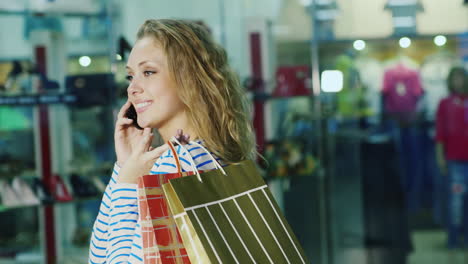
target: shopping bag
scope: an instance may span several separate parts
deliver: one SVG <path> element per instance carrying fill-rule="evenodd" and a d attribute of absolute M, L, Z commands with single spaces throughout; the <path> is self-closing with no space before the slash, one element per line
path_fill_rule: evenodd
<path fill-rule="evenodd" d="M 138 178 L 138 192 L 139 214 L 141 224 L 143 248 L 143 259 L 145 264 L 186 264 L 191 263 L 186 252 L 173 217 L 168 207 L 165 196 L 162 189 L 162 185 L 172 179 L 191 174 L 191 172 L 182 174 L 180 164 L 178 158 L 176 160 L 178 172 L 171 174 L 163 174 L 145 175 Z M 177 155 L 173 145 L 170 145 L 173 155 Z"/>
<path fill-rule="evenodd" d="M 173 178 L 167 183 L 163 184 L 163 189 L 188 254 L 192 263 L 242 263 L 309 263 L 302 248 L 280 210 L 268 188 L 258 171 L 253 161 L 248 160 L 223 167 L 218 164 L 218 169 L 201 173 L 196 171 L 194 175 L 181 178 Z M 213 162 L 217 161 L 213 157 Z"/>

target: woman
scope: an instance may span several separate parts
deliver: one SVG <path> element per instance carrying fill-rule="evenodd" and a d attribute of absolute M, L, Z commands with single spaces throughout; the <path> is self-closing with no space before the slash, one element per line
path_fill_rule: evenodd
<path fill-rule="evenodd" d="M 467 220 L 462 219 L 466 213 L 464 207 L 468 185 L 468 134 L 466 133 L 468 130 L 468 89 L 467 74 L 464 68 L 460 67 L 455 67 L 450 72 L 448 78 L 448 87 L 450 92 L 449 96 L 441 101 L 437 110 L 436 127 L 436 154 L 437 162 L 442 174 L 448 175 L 449 188 L 448 241 L 448 248 L 456 248 L 460 246 L 460 230 L 464 229 L 464 245 L 468 246 L 468 229 L 466 224 Z"/>
<path fill-rule="evenodd" d="M 175 163 L 166 145 L 155 148 L 151 147 L 152 136 L 151 129 L 156 129 L 164 141 L 168 141 L 181 128 L 192 138 L 200 142 L 224 163 L 231 163 L 254 157 L 255 152 L 253 136 L 243 97 L 243 93 L 235 76 L 228 65 L 226 53 L 219 45 L 215 44 L 206 29 L 196 24 L 178 20 L 148 20 L 139 29 L 136 42 L 129 56 L 127 68 L 129 82 L 127 103 L 123 105 L 118 115 L 115 132 L 115 144 L 117 159 L 113 175 L 107 187 L 93 230 L 90 248 L 90 263 L 143 263 L 141 229 L 137 203 L 137 178 L 146 174 L 171 173 L 176 172 Z M 191 148 L 189 143 L 188 148 L 199 170 L 208 170 L 216 168 L 207 155 L 203 155 L 201 149 L 195 147 Z M 124 116 L 130 105 L 134 106 L 138 115 L 137 122 L 143 131 L 135 128 L 132 120 Z M 182 161 L 182 170 L 190 170 L 190 166 Z"/>

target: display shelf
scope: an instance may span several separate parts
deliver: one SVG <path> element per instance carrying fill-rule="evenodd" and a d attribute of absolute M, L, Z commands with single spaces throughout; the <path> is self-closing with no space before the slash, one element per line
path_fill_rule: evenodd
<path fill-rule="evenodd" d="M 0 205 L 0 213 L 18 209 L 32 208 L 45 206 L 52 205 L 68 204 L 79 203 L 89 201 L 97 201 L 102 199 L 102 195 L 98 196 L 74 199 L 70 201 L 55 201 L 51 203 L 32 205 L 23 205 L 7 207 L 2 205 Z"/>
<path fill-rule="evenodd" d="M 266 101 L 276 99 L 282 99 L 301 98 L 310 98 L 314 96 L 312 94 L 308 95 L 299 95 L 281 96 L 276 96 L 269 93 L 261 92 L 257 92 L 253 93 L 253 100 L 256 101 Z"/>
<path fill-rule="evenodd" d="M 41 253 L 39 249 L 35 249 L 31 250 L 28 250 L 23 252 L 19 252 L 13 257 L 0 257 L 0 264 L 35 264 L 40 263 L 44 259 L 44 255 L 42 254 Z"/>
<path fill-rule="evenodd" d="M 48 93 L 40 94 L 36 95 L 30 94 L 18 95 L 10 96 L 0 95 L 0 106 L 4 105 L 27 106 L 45 104 L 58 104 L 62 103 L 69 104 L 75 103 L 77 100 L 77 96 L 73 94 L 65 93 L 56 94 Z"/>
<path fill-rule="evenodd" d="M 65 12 L 49 11 L 45 11 L 23 10 L 10 10 L 0 9 L 0 15 L 3 16 L 25 16 L 33 14 L 38 16 L 45 15 L 51 16 L 56 15 L 54 16 L 69 17 L 73 18 L 80 17 L 90 18 L 93 17 L 101 17 L 105 16 L 101 13 L 93 13 L 71 12 Z"/>

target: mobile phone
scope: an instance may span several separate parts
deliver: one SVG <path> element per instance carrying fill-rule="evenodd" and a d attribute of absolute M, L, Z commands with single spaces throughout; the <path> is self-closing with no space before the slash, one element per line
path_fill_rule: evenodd
<path fill-rule="evenodd" d="M 133 120 L 132 126 L 133 125 L 138 129 L 142 130 L 143 128 L 140 127 L 137 122 L 137 114 L 135 109 L 133 105 L 129 105 L 131 106 L 127 109 L 125 116 L 126 117 Z"/>

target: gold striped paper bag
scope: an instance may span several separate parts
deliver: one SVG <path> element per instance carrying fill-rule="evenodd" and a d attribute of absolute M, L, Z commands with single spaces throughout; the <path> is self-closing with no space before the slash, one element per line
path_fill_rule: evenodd
<path fill-rule="evenodd" d="M 187 252 L 192 263 L 239 263 L 243 264 L 252 263 L 288 263 L 292 264 L 303 263 L 309 263 L 302 248 L 280 210 L 268 188 L 258 171 L 253 161 L 245 161 L 194 175 L 171 180 L 162 186 L 170 209 L 173 214 Z"/>

